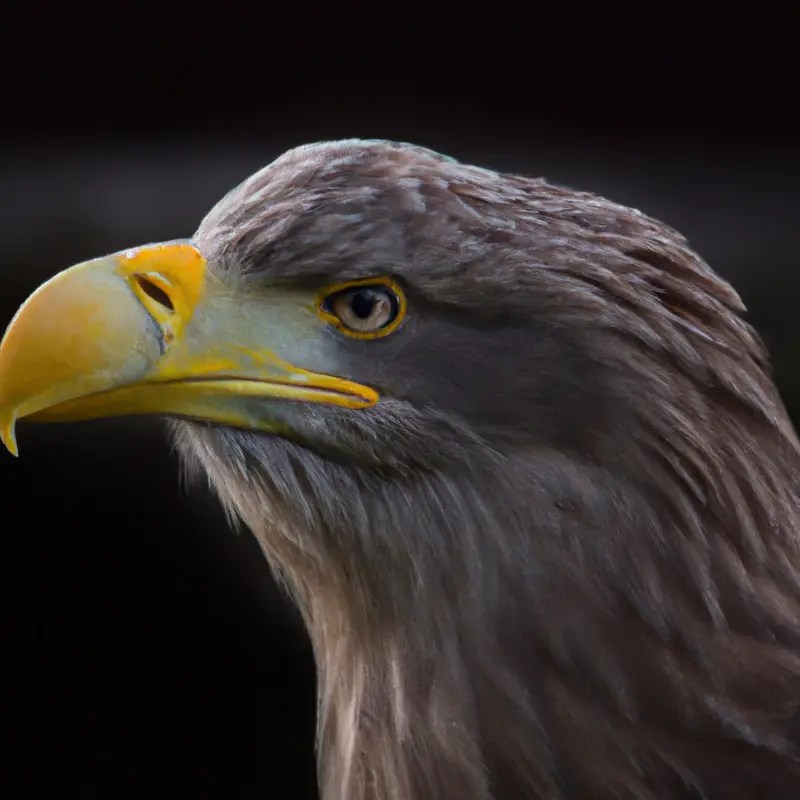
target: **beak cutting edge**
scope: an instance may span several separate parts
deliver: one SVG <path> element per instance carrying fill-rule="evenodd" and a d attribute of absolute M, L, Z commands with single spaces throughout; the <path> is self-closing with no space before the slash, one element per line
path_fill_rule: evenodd
<path fill-rule="evenodd" d="M 281 359 L 269 343 L 286 340 L 286 330 L 276 331 L 274 324 L 244 313 L 234 291 L 209 273 L 207 262 L 191 242 L 173 242 L 146 246 L 83 263 L 61 272 L 34 291 L 17 312 L 0 343 L 0 438 L 10 452 L 17 455 L 15 428 L 17 420 L 65 421 L 138 414 L 160 414 L 200 419 L 269 432 L 270 423 L 254 411 L 253 398 L 294 399 L 357 408 L 374 406 L 379 395 L 371 388 L 336 377 L 305 370 Z"/>

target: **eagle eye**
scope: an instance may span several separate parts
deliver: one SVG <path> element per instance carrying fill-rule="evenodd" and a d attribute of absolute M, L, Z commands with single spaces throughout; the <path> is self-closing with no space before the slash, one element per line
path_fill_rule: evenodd
<path fill-rule="evenodd" d="M 332 324 L 345 334 L 358 338 L 376 338 L 384 336 L 395 330 L 404 317 L 406 304 L 402 291 L 393 280 L 385 279 L 369 279 L 328 288 L 321 295 L 319 309 L 324 319 Z"/>

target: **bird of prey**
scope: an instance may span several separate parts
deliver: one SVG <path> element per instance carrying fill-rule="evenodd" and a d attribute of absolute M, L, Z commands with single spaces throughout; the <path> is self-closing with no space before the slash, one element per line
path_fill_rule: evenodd
<path fill-rule="evenodd" d="M 73 266 L 44 284 L 20 308 L 0 346 L 0 431 L 7 447 L 16 453 L 15 423 L 138 414 L 164 415 L 189 469 L 207 477 L 231 515 L 248 525 L 303 614 L 317 661 L 319 789 L 324 800 L 787 800 L 800 797 L 800 501 L 800 445 L 770 374 L 766 350 L 743 316 L 743 303 L 676 231 L 644 214 L 593 195 L 460 163 L 419 146 L 372 140 L 347 140 L 296 147 L 245 181 L 214 206 L 191 239 L 143 246 Z"/>

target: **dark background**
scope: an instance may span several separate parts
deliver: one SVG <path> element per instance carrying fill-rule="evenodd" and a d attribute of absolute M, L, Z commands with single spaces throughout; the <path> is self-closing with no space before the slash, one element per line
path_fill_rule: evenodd
<path fill-rule="evenodd" d="M 137 244 L 190 235 L 206 210 L 227 190 L 289 147 L 313 140 L 354 136 L 410 140 L 484 166 L 538 175 L 610 196 L 672 223 L 741 291 L 773 354 L 778 380 L 795 418 L 799 415 L 797 231 L 800 214 L 795 42 L 796 25 L 760 4 L 739 16 L 656 4 L 599 6 L 527 4 L 525 12 L 494 4 L 469 12 L 461 5 L 274 6 L 247 4 L 144 10 L 140 4 L 28 3 L 0 9 L 0 330 L 39 282 L 72 263 Z M 230 532 L 215 501 L 202 488 L 185 491 L 159 422 L 137 420 L 19 428 L 20 460 L 0 452 L 0 735 L 0 774 L 11 798 L 35 797 L 50 787 L 87 799 L 148 793 L 207 798 L 313 797 L 313 661 L 304 635 L 249 535 Z"/>

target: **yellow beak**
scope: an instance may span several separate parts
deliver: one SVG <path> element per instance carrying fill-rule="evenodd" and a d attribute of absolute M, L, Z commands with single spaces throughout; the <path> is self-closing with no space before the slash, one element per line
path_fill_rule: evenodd
<path fill-rule="evenodd" d="M 369 387 L 294 366 L 278 354 L 291 346 L 293 337 L 313 336 L 321 323 L 314 310 L 299 303 L 287 313 L 264 299 L 251 300 L 209 272 L 205 259 L 190 242 L 152 245 L 80 264 L 59 274 L 36 290 L 17 312 L 0 343 L 0 440 L 16 456 L 15 421 L 63 421 L 136 414 L 160 414 L 187 417 L 260 430 L 272 430 L 265 415 L 258 413 L 254 399 L 285 399 L 327 403 L 352 408 L 371 407 L 379 395 Z"/>

